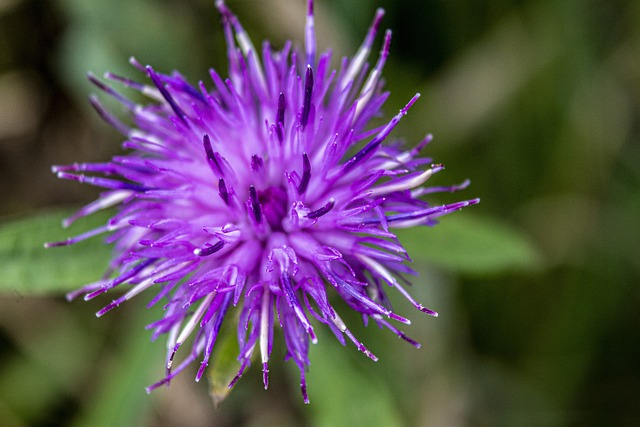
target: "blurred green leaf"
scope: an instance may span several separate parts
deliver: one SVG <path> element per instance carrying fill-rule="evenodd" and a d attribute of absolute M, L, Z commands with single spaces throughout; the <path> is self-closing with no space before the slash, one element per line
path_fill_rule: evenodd
<path fill-rule="evenodd" d="M 129 318 L 127 323 L 128 327 L 117 343 L 121 347 L 114 351 L 115 356 L 109 360 L 95 380 L 101 386 L 85 407 L 85 412 L 78 418 L 74 420 L 73 426 L 111 427 L 109 426 L 130 427 L 140 426 L 143 420 L 148 419 L 154 398 L 145 393 L 144 387 L 150 385 L 160 368 L 160 360 L 157 356 L 161 356 L 163 344 L 159 341 L 151 342 L 149 338 L 150 333 L 145 326 L 158 318 L 161 307 L 146 309 L 140 305 L 128 311 Z"/>
<path fill-rule="evenodd" d="M 535 268 L 541 264 L 542 256 L 525 233 L 505 223 L 465 213 L 445 217 L 434 227 L 424 227 L 398 231 L 398 236 L 415 262 L 433 264 L 455 272 L 469 274 L 496 274 L 511 270 L 523 270 Z"/>
<path fill-rule="evenodd" d="M 193 7 L 185 3 L 166 3 L 160 6 L 156 0 L 57 0 L 58 7 L 69 21 L 69 27 L 63 36 L 57 60 L 61 73 L 60 77 L 83 105 L 89 105 L 85 101 L 89 87 L 85 77 L 87 72 L 91 70 L 98 75 L 108 71 L 138 79 L 143 76 L 127 63 L 129 57 L 134 56 L 144 64 L 151 64 L 159 71 L 168 72 L 175 68 L 179 68 L 183 74 L 188 76 L 197 71 L 201 72 L 207 68 L 204 58 L 200 55 L 193 55 L 192 51 L 202 51 L 202 39 L 194 36 L 194 30 L 197 26 L 196 18 L 191 11 Z"/>
<path fill-rule="evenodd" d="M 57 211 L 44 213 L 21 219 L 0 223 L 0 292 L 9 292 L 25 295 L 37 295 L 70 291 L 82 285 L 99 279 L 106 268 L 111 255 L 111 247 L 103 243 L 100 236 L 66 247 L 44 249 L 44 243 L 64 240 L 105 223 L 107 217 L 106 213 L 95 214 L 79 221 L 79 225 L 74 225 L 68 229 L 62 228 L 61 221 L 73 211 Z"/>
<path fill-rule="evenodd" d="M 218 407 L 223 400 L 227 397 L 230 392 L 229 385 L 234 378 L 240 368 L 238 360 L 239 347 L 236 336 L 233 332 L 233 328 L 229 326 L 227 321 L 227 328 L 223 327 L 218 336 L 219 337 L 215 346 L 213 356 L 208 369 L 207 376 L 209 380 L 211 398 L 213 399 L 214 404 Z"/>
<path fill-rule="evenodd" d="M 38 421 L 45 420 L 52 406 L 65 397 L 69 397 L 82 387 L 86 377 L 91 371 L 91 363 L 96 357 L 100 349 L 100 342 L 95 329 L 90 328 L 90 322 L 79 322 L 64 302 L 41 298 L 5 298 L 0 304 L 0 324 L 11 336 L 11 341 L 16 347 L 15 351 L 11 351 L 2 359 L 3 371 L 0 377 L 0 401 L 12 410 L 14 415 L 29 425 L 38 425 Z M 2 419 L 2 426 L 13 424 Z"/>
<path fill-rule="evenodd" d="M 308 389 L 310 399 L 311 425 L 315 427 L 332 427 L 336 425 L 343 425 L 352 427 L 379 426 L 391 427 L 404 425 L 403 419 L 395 403 L 391 392 L 381 379 L 365 371 L 363 367 L 370 360 L 361 360 L 362 364 L 353 364 L 348 355 L 350 350 L 356 352 L 353 348 L 344 349 L 338 344 L 333 336 L 319 329 L 319 344 L 311 346 L 310 353 L 311 366 L 307 375 Z M 357 356 L 367 359 L 361 353 Z M 294 375 L 300 375 L 296 368 Z"/>

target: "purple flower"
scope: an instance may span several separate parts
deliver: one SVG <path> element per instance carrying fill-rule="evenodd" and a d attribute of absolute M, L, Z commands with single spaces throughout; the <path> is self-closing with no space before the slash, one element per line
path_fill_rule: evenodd
<path fill-rule="evenodd" d="M 376 63 L 370 70 L 367 63 L 384 11 L 378 10 L 360 49 L 352 59 L 344 58 L 338 71 L 330 68 L 331 53 L 316 54 L 313 1 L 308 0 L 304 51 L 287 44 L 277 52 L 266 42 L 259 54 L 236 17 L 221 0 L 216 3 L 221 14 L 228 48 L 229 78 L 225 79 L 211 69 L 212 87 L 190 85 L 178 72 L 167 76 L 132 59 L 131 63 L 151 79 L 147 85 L 108 73 L 104 77 L 149 96 L 150 104 L 138 105 L 90 74 L 89 80 L 128 109 L 133 125 L 129 126 L 108 112 L 94 96 L 90 101 L 100 115 L 126 136 L 123 146 L 128 152 L 105 163 L 86 163 L 52 167 L 58 177 L 106 188 L 101 197 L 65 221 L 65 227 L 78 218 L 118 204 L 120 210 L 104 226 L 51 246 L 68 245 L 105 232 L 114 247 L 114 257 L 104 278 L 68 295 L 69 300 L 83 294 L 86 301 L 119 287 L 127 290 L 96 314 L 100 316 L 151 287 L 158 293 L 149 305 L 164 301 L 164 317 L 149 326 L 155 337 L 168 335 L 167 375 L 148 390 L 166 384 L 196 358 L 201 362 L 195 380 L 202 378 L 224 321 L 237 326 L 240 368 L 231 388 L 249 364 L 257 346 L 261 359 L 265 389 L 275 327 L 282 329 L 288 356 L 299 366 L 303 399 L 308 402 L 305 380 L 309 343 L 317 341 L 312 318 L 329 328 L 343 345 L 348 340 L 371 359 L 377 359 L 351 332 L 338 313 L 348 307 L 419 348 L 396 325 L 410 321 L 392 310 L 385 290 L 392 287 L 419 310 L 434 316 L 438 315 L 411 298 L 405 287 L 409 256 L 394 234 L 393 229 L 435 224 L 438 217 L 479 202 L 475 199 L 436 207 L 421 199 L 429 193 L 457 191 L 468 185 L 428 187 L 422 185 L 444 167 L 418 155 L 431 139 L 431 135 L 409 150 L 397 142 L 387 142 L 390 133 L 419 97 L 417 93 L 389 122 L 377 128 L 370 125 L 387 99 L 380 76 L 389 52 L 391 32 L 387 31 Z M 174 356 L 188 339 L 193 345 L 181 363 L 173 367 Z M 332 303 L 337 296 L 344 302 L 338 310 Z"/>

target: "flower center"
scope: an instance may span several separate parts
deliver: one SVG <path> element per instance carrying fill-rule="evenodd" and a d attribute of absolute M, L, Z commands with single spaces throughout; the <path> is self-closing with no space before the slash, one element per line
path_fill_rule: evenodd
<path fill-rule="evenodd" d="M 258 197 L 262 210 L 263 215 L 273 231 L 283 231 L 282 222 L 287 212 L 288 200 L 286 189 L 282 186 L 272 186 L 258 192 Z"/>

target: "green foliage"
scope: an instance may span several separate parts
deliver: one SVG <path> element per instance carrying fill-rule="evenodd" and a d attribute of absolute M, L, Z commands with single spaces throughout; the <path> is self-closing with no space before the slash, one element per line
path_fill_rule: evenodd
<path fill-rule="evenodd" d="M 85 426 L 102 427 L 116 426 L 129 427 L 139 426 L 143 420 L 147 419 L 154 399 L 145 393 L 144 388 L 163 374 L 162 365 L 162 344 L 158 342 L 150 342 L 149 337 L 150 333 L 145 330 L 145 325 L 157 319 L 161 314 L 158 309 L 146 310 L 139 304 L 134 303 L 131 311 L 127 313 L 129 317 L 128 327 L 120 335 L 117 345 L 119 346 L 117 355 L 106 362 L 99 376 L 94 377 L 97 387 L 97 392 L 92 395 L 82 414 L 74 421 L 73 425 L 79 427 Z"/>
<path fill-rule="evenodd" d="M 435 227 L 422 227 L 398 232 L 399 238 L 415 262 L 431 264 L 454 272 L 472 275 L 498 274 L 511 271 L 531 270 L 541 265 L 541 255 L 529 238 L 524 232 L 497 220 L 475 215 L 467 211 L 444 217 Z"/>
<path fill-rule="evenodd" d="M 193 5 L 172 3 L 168 2 L 161 6 L 154 0 L 56 0 L 60 8 L 70 19 L 69 26 L 65 33 L 59 53 L 60 67 L 65 70 L 61 75 L 70 92 L 76 96 L 80 105 L 85 106 L 87 94 L 91 89 L 85 78 L 88 70 L 100 75 L 106 71 L 137 78 L 143 76 L 127 63 L 129 57 L 134 56 L 144 65 L 151 64 L 159 71 L 169 73 L 179 66 L 180 72 L 188 76 L 196 71 L 203 73 L 209 65 L 204 62 L 204 57 L 190 54 L 196 49 L 203 50 L 202 39 L 193 38 L 193 30 L 198 24 L 193 10 Z"/>
<path fill-rule="evenodd" d="M 64 218 L 71 215 L 72 211 L 54 211 L 34 215 L 26 218 L 4 221 L 0 227 L 0 292 L 25 296 L 52 294 L 70 291 L 99 279 L 106 269 L 111 255 L 111 246 L 104 244 L 100 236 L 89 239 L 70 246 L 45 249 L 44 243 L 64 240 L 105 223 L 107 218 L 105 214 L 97 214 L 78 221 L 78 225 L 73 225 L 68 229 L 63 229 L 61 223 Z"/>
<path fill-rule="evenodd" d="M 239 348 L 236 336 L 234 332 L 238 323 L 233 322 L 233 328 L 229 324 L 232 319 L 228 318 L 225 322 L 226 326 L 221 329 L 206 375 L 209 380 L 210 392 L 211 397 L 215 405 L 218 407 L 231 391 L 228 386 L 240 369 L 240 365 L 237 359 Z"/>
<path fill-rule="evenodd" d="M 381 426 L 389 427 L 404 426 L 403 418 L 389 388 L 374 372 L 378 366 L 361 354 L 357 354 L 357 363 L 349 357 L 350 353 L 355 352 L 353 348 L 342 348 L 334 337 L 321 330 L 319 334 L 319 343 L 311 347 L 310 356 L 311 366 L 308 374 L 308 390 L 310 394 L 310 410 L 312 414 L 312 426 L 317 427 L 331 427 L 336 425 L 336 420 L 340 420 L 341 425 L 356 427 Z M 292 377 L 297 377 L 300 373 L 292 371 Z"/>

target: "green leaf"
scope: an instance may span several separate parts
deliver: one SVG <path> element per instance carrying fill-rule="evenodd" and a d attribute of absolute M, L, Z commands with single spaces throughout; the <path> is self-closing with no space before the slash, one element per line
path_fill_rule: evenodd
<path fill-rule="evenodd" d="M 42 295 L 69 291 L 99 279 L 107 267 L 111 254 L 111 247 L 103 243 L 100 235 L 67 247 L 44 248 L 44 243 L 64 240 L 105 223 L 108 217 L 108 213 L 95 214 L 80 220 L 78 224 L 64 230 L 60 222 L 73 211 L 58 211 L 39 214 L 21 219 L 4 222 L 0 227 L 0 292 L 15 293 L 22 295 Z"/>
<path fill-rule="evenodd" d="M 230 393 L 229 385 L 240 369 L 240 364 L 237 359 L 239 351 L 239 347 L 236 336 L 233 332 L 234 326 L 229 326 L 229 322 L 224 322 L 228 325 L 222 328 L 218 336 L 218 340 L 214 348 L 214 350 L 207 373 L 209 381 L 209 388 L 211 397 L 217 408 Z"/>
<path fill-rule="evenodd" d="M 69 24 L 62 37 L 57 54 L 59 74 L 71 93 L 75 94 L 82 105 L 89 105 L 85 100 L 90 86 L 86 79 L 86 73 L 90 70 L 100 76 L 105 70 L 137 79 L 144 80 L 144 76 L 126 62 L 133 55 L 144 64 L 152 64 L 157 71 L 168 72 L 175 67 L 179 68 L 182 74 L 188 76 L 196 71 L 204 72 L 208 66 L 203 57 L 193 53 L 203 50 L 201 37 L 196 37 L 193 29 L 197 24 L 196 16 L 191 12 L 191 8 L 183 4 L 165 4 L 161 6 L 155 0 L 58 0 L 60 12 L 67 18 Z M 107 104 L 118 105 L 109 102 L 108 97 L 101 97 Z M 130 91 L 124 91 L 130 97 Z"/>
<path fill-rule="evenodd" d="M 151 424 L 143 422 L 149 417 L 153 404 L 157 404 L 157 396 L 149 396 L 144 389 L 162 372 L 161 363 L 164 347 L 161 340 L 153 342 L 149 339 L 150 332 L 144 327 L 161 316 L 161 307 L 145 308 L 138 300 L 135 307 L 128 307 L 127 327 L 108 351 L 113 352 L 94 377 L 94 383 L 99 386 L 95 393 L 89 395 L 89 400 L 80 416 L 71 425 L 75 427 L 89 426 L 96 427 L 132 427 Z"/>
<path fill-rule="evenodd" d="M 42 298 L 1 298 L 0 303 L 0 324 L 8 339 L 2 359 L 3 370 L 0 376 L 0 403 L 26 425 L 36 425 L 48 422 L 47 413 L 59 403 L 62 396 L 70 396 L 86 386 L 86 378 L 93 373 L 92 361 L 97 359 L 102 350 L 100 338 L 96 328 L 92 328 L 91 322 L 79 322 L 78 317 L 68 305 L 61 301 Z M 3 425 L 24 425 L 1 418 Z M 0 409 L 0 417 L 6 416 Z M 81 314 L 90 314 L 87 310 Z"/>
<path fill-rule="evenodd" d="M 435 227 L 422 227 L 399 231 L 398 236 L 410 255 L 416 262 L 432 264 L 455 272 L 469 274 L 494 274 L 516 270 L 529 270 L 540 266 L 543 257 L 525 233 L 503 222 L 464 213 L 445 216 Z"/>
<path fill-rule="evenodd" d="M 350 350 L 356 352 L 353 348 L 344 348 L 330 335 L 319 328 L 319 344 L 311 346 L 310 353 L 311 366 L 307 375 L 308 390 L 310 399 L 311 425 L 315 427 L 331 427 L 337 425 L 343 425 L 353 427 L 384 426 L 391 427 L 404 425 L 403 418 L 390 390 L 380 378 L 365 370 L 368 363 L 375 363 L 358 354 L 358 362 L 354 363 L 348 354 Z M 292 375 L 299 375 L 299 370 L 292 370 Z"/>

